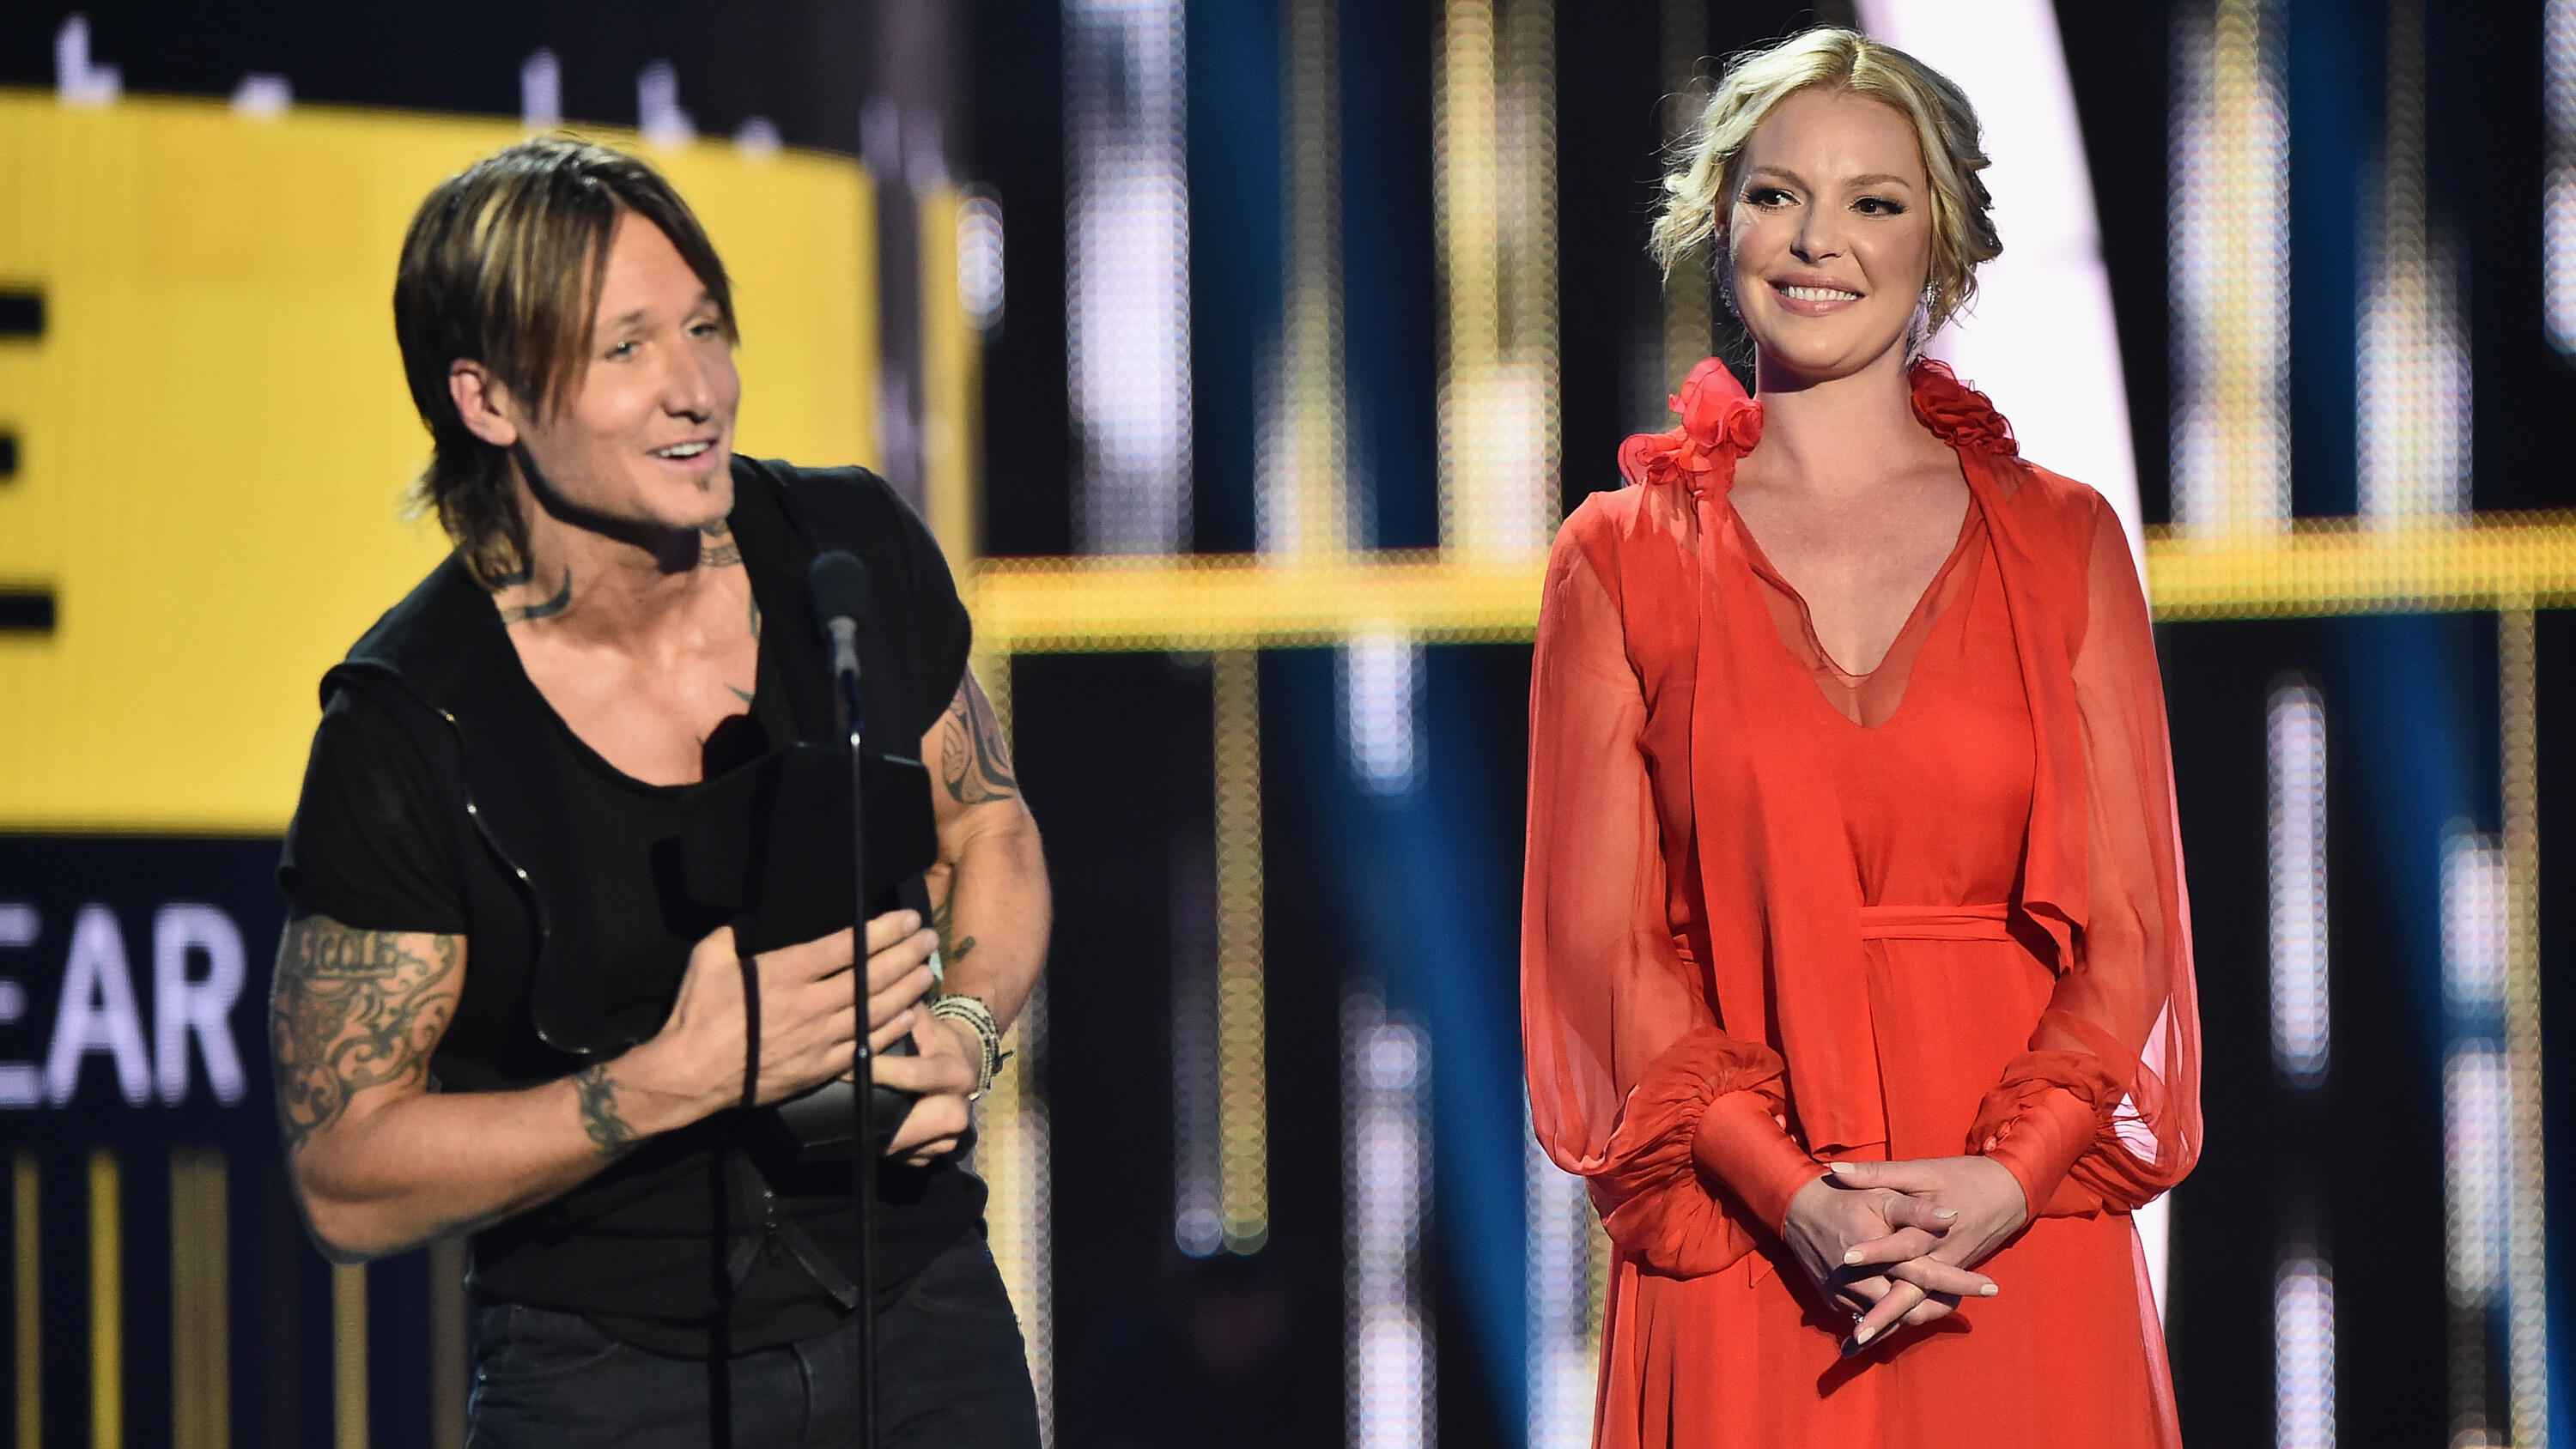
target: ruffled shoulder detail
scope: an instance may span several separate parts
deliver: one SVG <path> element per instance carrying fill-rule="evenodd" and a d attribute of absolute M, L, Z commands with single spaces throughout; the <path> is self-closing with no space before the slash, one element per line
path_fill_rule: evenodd
<path fill-rule="evenodd" d="M 1784 1110 L 1780 1058 L 1765 1046 L 1736 1040 L 1713 1028 L 1700 1028 L 1676 1041 L 1650 1064 L 1633 1087 L 1605 1155 L 1614 1165 L 1589 1181 L 1606 1231 L 1616 1245 L 1664 1273 L 1691 1277 L 1717 1271 L 1740 1259 L 1756 1245 L 1748 1228 L 1700 1176 L 1692 1145 L 1699 1118 L 1713 1100 L 1734 1091 L 1754 1090 L 1772 1111 Z"/>
<path fill-rule="evenodd" d="M 1762 406 L 1750 398 L 1722 360 L 1710 357 L 1697 364 L 1669 404 L 1683 422 L 1667 433 L 1631 435 L 1620 447 L 1619 468 L 1628 485 L 1680 483 L 1696 495 L 1705 489 L 1707 477 L 1717 471 L 1720 453 L 1738 457 L 1756 447 L 1762 430 Z"/>
<path fill-rule="evenodd" d="M 1923 357 L 1909 371 L 1913 409 L 1923 424 L 1955 449 L 1985 452 L 2009 457 L 2018 456 L 2018 446 L 2008 421 L 1995 409 L 1986 395 L 1960 380 L 1945 362 Z"/>

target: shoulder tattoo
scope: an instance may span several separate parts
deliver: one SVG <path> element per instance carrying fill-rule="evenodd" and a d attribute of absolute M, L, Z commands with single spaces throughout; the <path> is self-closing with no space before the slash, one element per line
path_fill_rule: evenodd
<path fill-rule="evenodd" d="M 271 1041 L 281 1126 L 289 1153 L 340 1118 L 355 1095 L 377 1085 L 425 1083 L 429 1060 L 452 1015 L 462 941 L 455 935 L 361 931 L 317 914 L 290 922 L 282 941 L 271 997 Z"/>
<path fill-rule="evenodd" d="M 941 725 L 941 776 L 950 795 L 959 805 L 972 805 L 1015 797 L 1018 793 L 1007 744 L 992 706 L 970 670 L 963 678 Z"/>

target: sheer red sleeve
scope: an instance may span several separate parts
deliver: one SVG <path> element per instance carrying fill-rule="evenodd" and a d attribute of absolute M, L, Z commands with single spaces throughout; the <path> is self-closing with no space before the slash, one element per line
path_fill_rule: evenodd
<path fill-rule="evenodd" d="M 1585 1178 L 1612 1242 L 1660 1271 L 1683 1275 L 1713 1272 L 1739 1259 L 1753 1245 L 1752 1227 L 1777 1231 L 1793 1195 L 1820 1170 L 1781 1128 L 1783 1064 L 1771 1047 L 1721 1030 L 1699 971 L 1676 949 L 1666 918 L 1666 863 L 1643 744 L 1648 705 L 1622 629 L 1615 555 L 1601 508 L 1582 509 L 1561 531 L 1546 577 L 1533 671 L 1528 829 L 1522 939 L 1523 1024 L 1533 1126 L 1539 1142 L 1558 1165 Z"/>
<path fill-rule="evenodd" d="M 2073 670 L 2085 764 L 2089 901 L 2072 956 L 2024 1053 L 2014 1060 L 1982 1106 L 1968 1146 L 2007 1165 L 2021 1183 L 2034 1216 L 2133 1210 L 2174 1186 L 2191 1168 L 2200 1150 L 2199 1040 L 2188 914 L 2175 819 L 2164 703 L 2148 613 L 2128 545 L 2113 512 L 2101 505 L 2091 548 L 2086 625 Z"/>

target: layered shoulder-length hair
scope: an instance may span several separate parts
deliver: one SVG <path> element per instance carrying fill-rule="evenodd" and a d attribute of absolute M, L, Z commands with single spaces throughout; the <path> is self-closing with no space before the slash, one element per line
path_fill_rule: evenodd
<path fill-rule="evenodd" d="M 415 507 L 435 514 L 479 580 L 497 589 L 525 569 L 526 531 L 513 488 L 508 451 L 474 436 L 450 394 L 449 372 L 460 358 L 481 363 L 536 419 L 570 403 L 583 378 L 614 229 L 621 215 L 633 213 L 661 230 L 712 297 L 729 341 L 739 341 L 727 274 L 701 224 L 665 178 L 639 158 L 571 137 L 554 134 L 521 141 L 452 176 L 431 191 L 414 217 L 402 248 L 393 297 L 398 344 L 413 401 L 432 438 L 432 456 L 410 491 Z"/>
<path fill-rule="evenodd" d="M 1980 147 L 1980 124 L 1964 92 L 1955 83 L 1908 54 L 1849 29 L 1824 27 L 1738 57 L 1728 66 L 1693 127 L 1675 146 L 1650 236 L 1650 252 L 1666 272 L 1715 246 L 1723 251 L 1725 223 L 1740 187 L 1742 154 L 1752 134 L 1785 98 L 1807 89 L 1824 88 L 1875 99 L 1895 109 L 1913 125 L 1929 183 L 1933 243 L 1927 303 L 1931 333 L 1974 297 L 1976 266 L 2000 254 L 2002 246 L 1991 217 L 1991 197 L 1977 174 L 1990 163 Z"/>

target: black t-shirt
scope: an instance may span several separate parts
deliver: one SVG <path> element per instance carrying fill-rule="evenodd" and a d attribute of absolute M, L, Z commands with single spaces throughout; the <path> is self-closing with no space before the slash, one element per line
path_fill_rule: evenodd
<path fill-rule="evenodd" d="M 618 1338 L 661 1353 L 741 1352 L 829 1332 L 844 1316 L 857 1257 L 847 1165 L 800 1165 L 757 1120 L 730 1110 L 646 1143 L 560 1198 L 476 1234 L 473 1278 L 486 1295 L 585 1314 Z M 317 734 L 280 878 L 298 907 L 364 930 L 467 934 L 464 897 L 434 782 L 394 722 L 357 690 L 335 695 Z M 667 1013 L 693 945 L 723 922 L 681 891 L 677 863 L 680 810 L 698 786 L 654 787 L 618 772 L 548 710 L 548 749 L 569 809 L 610 989 Z M 983 1205 L 982 1183 L 946 1161 L 922 1170 L 890 1158 L 880 1162 L 874 1262 L 880 1303 L 975 1222 Z M 753 704 L 709 738 L 706 778 L 796 741 L 774 650 L 764 637 Z M 970 626 L 935 557 L 912 618 L 932 626 L 916 650 L 931 677 L 916 682 L 915 697 L 945 702 L 963 674 Z M 759 599 L 770 628 L 790 627 L 792 601 Z M 922 731 L 937 720 L 937 708 L 923 706 Z"/>

